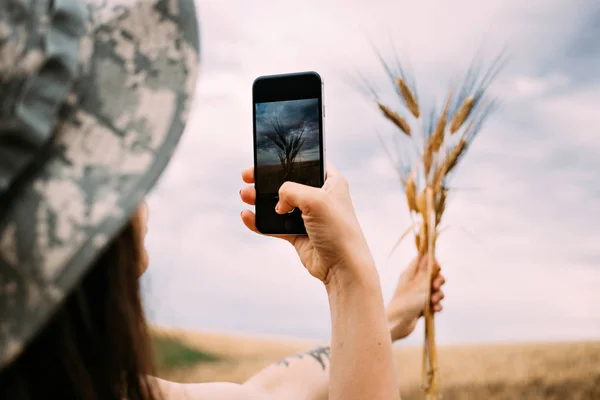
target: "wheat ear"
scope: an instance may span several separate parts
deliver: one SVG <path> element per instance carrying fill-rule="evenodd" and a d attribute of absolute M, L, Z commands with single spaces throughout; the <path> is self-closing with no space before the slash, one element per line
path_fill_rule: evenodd
<path fill-rule="evenodd" d="M 418 103 L 414 94 L 410 89 L 404 80 L 400 76 L 396 80 L 398 87 L 407 107 L 415 118 L 420 118 L 420 111 Z"/>
<path fill-rule="evenodd" d="M 405 119 L 395 112 L 388 107 L 382 104 L 378 104 L 380 109 L 386 118 L 390 120 L 408 136 L 411 136 L 411 131 L 410 126 Z"/>
<path fill-rule="evenodd" d="M 464 101 L 459 109 L 453 117 L 450 126 L 450 133 L 453 134 L 457 132 L 469 117 L 474 107 L 475 103 L 475 96 L 469 96 Z"/>

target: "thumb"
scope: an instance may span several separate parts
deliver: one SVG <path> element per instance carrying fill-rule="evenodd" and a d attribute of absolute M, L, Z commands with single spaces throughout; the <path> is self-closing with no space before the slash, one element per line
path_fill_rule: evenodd
<path fill-rule="evenodd" d="M 413 277 L 416 275 L 420 268 L 421 267 L 422 259 L 417 257 L 417 258 L 413 259 L 406 268 L 404 274 L 405 272 L 408 276 Z"/>
<path fill-rule="evenodd" d="M 321 189 L 293 182 L 287 181 L 279 188 L 279 200 L 275 208 L 276 212 L 279 214 L 285 214 L 297 208 L 304 214 L 308 214 L 320 207 L 323 201 L 324 193 Z"/>
<path fill-rule="evenodd" d="M 429 262 L 429 255 L 425 254 L 419 259 L 417 264 L 416 271 L 426 273 L 428 272 Z M 432 262 L 433 263 L 432 267 L 432 277 L 435 277 L 440 271 L 440 267 L 435 257 L 433 257 Z"/>

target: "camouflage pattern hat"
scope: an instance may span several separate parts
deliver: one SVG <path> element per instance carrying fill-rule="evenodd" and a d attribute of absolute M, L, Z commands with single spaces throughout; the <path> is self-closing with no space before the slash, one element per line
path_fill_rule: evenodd
<path fill-rule="evenodd" d="M 99 254 L 128 219 L 160 176 L 182 134 L 195 88 L 199 55 L 199 37 L 194 0 L 0 0 L 0 370 L 9 365 L 44 326 Z"/>

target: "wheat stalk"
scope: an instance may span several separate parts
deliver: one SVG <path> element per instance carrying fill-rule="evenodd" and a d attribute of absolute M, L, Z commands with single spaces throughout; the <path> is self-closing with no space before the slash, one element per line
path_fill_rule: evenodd
<path fill-rule="evenodd" d="M 384 62 L 385 67 L 393 82 L 402 104 L 406 107 L 405 114 L 413 118 L 412 124 L 389 107 L 377 101 L 378 106 L 384 117 L 393 122 L 408 140 L 416 141 L 418 137 L 424 144 L 416 158 L 401 158 L 398 170 L 402 178 L 405 196 L 409 211 L 416 221 L 415 245 L 420 257 L 427 255 L 429 261 L 428 270 L 430 283 L 434 276 L 433 263 L 437 239 L 440 233 L 438 228 L 446 209 L 449 191 L 448 181 L 479 131 L 494 104 L 484 102 L 483 98 L 489 85 L 498 72 L 503 56 L 499 55 L 485 74 L 478 74 L 478 69 L 474 67 L 470 68 L 463 83 L 458 88 L 457 94 L 451 89 L 445 97 L 445 103 L 440 113 L 432 118 L 430 126 L 423 127 L 421 119 L 423 105 L 418 102 L 416 92 L 406 84 L 406 74 L 400 69 L 393 78 L 391 68 Z M 434 315 L 430 303 L 430 291 L 425 306 L 425 340 L 423 350 L 423 369 L 422 373 L 423 385 L 427 400 L 439 400 L 439 375 L 435 342 L 435 332 Z M 417 171 L 422 171 L 424 179 L 417 179 Z M 456 139 L 456 133 L 462 129 L 463 133 Z M 400 240 L 407 236 L 405 231 Z M 407 176 L 405 171 L 411 171 Z"/>

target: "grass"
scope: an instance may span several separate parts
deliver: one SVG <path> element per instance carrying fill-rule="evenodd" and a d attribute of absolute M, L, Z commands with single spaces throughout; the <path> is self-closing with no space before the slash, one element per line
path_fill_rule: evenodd
<path fill-rule="evenodd" d="M 438 346 L 439 365 L 441 372 L 440 391 L 444 400 L 521 400 L 585 400 L 600 399 L 600 342 L 577 342 L 573 343 L 545 343 L 449 346 Z M 169 336 L 195 351 L 205 354 L 211 354 L 217 359 L 210 362 L 200 361 L 193 365 L 182 363 L 174 367 L 164 365 L 159 371 L 160 377 L 179 382 L 213 382 L 218 381 L 243 382 L 263 368 L 287 356 L 312 347 L 319 343 L 271 338 L 258 338 L 221 334 L 179 331 L 170 331 Z M 395 347 L 395 358 L 400 380 L 400 389 L 403 400 L 420 400 L 425 397 L 420 387 L 422 352 L 421 347 Z"/>
<path fill-rule="evenodd" d="M 219 361 L 221 357 L 195 349 L 187 345 L 182 341 L 172 337 L 161 335 L 153 335 L 152 339 L 153 349 L 158 370 L 178 368 L 183 368 L 195 365 L 199 363 L 214 362 Z"/>

